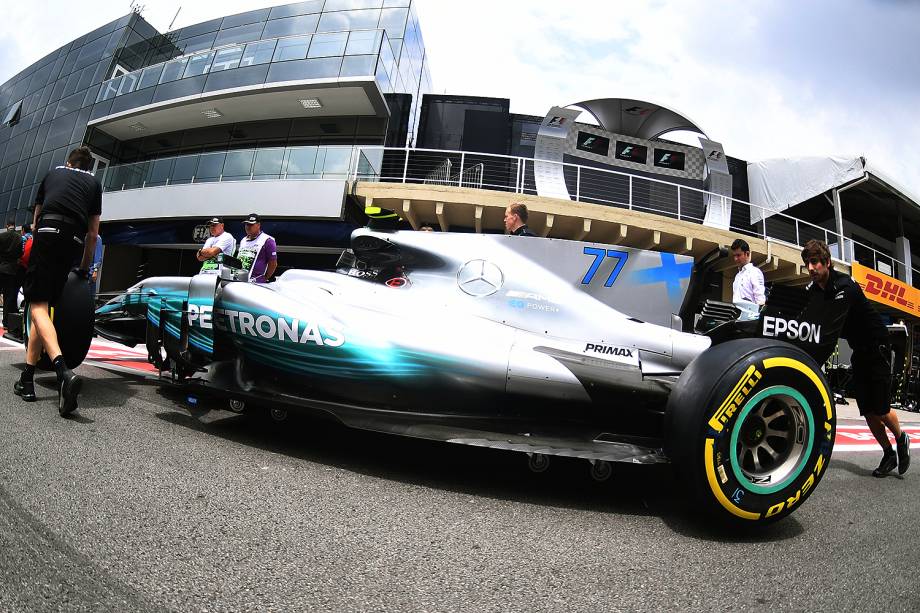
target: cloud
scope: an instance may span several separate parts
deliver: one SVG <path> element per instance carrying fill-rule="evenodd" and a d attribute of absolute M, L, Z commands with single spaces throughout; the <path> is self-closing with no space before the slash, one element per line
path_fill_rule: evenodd
<path fill-rule="evenodd" d="M 920 100 L 916 66 L 920 64 L 920 3 L 858 0 L 844 5 L 826 0 L 778 3 L 759 0 L 743 3 L 726 0 L 635 3 L 574 1 L 564 4 L 542 0 L 500 3 L 466 0 L 463 10 L 446 10 L 441 2 L 423 2 L 418 5 L 437 92 L 510 97 L 512 112 L 542 115 L 552 106 L 598 97 L 624 97 L 650 100 L 680 111 L 695 121 L 731 155 L 750 160 L 808 155 L 863 155 L 920 197 L 920 154 L 913 152 L 920 128 L 909 116 Z"/>
<path fill-rule="evenodd" d="M 692 0 L 629 2 L 522 0 L 464 0 L 463 4 L 441 0 L 416 0 L 436 92 L 510 98 L 512 112 L 542 115 L 552 106 L 600 97 L 629 97 L 657 102 L 686 114 L 724 145 L 728 154 L 750 160 L 803 155 L 862 154 L 920 198 L 920 156 L 912 145 L 920 140 L 920 124 L 910 115 L 920 102 L 920 81 L 915 74 L 920 57 L 920 3 L 891 0 L 813 0 L 794 2 L 711 0 L 702 4 Z M 79 35 L 127 13 L 127 1 L 101 0 L 90 11 L 77 4 L 51 0 L 38 12 L 26 3 L 11 3 L 0 26 L 0 82 Z M 227 0 L 223 2 L 183 3 L 175 28 L 224 15 L 275 5 L 278 1 Z M 147 0 L 143 15 L 156 27 L 164 31 L 180 5 L 179 1 Z"/>

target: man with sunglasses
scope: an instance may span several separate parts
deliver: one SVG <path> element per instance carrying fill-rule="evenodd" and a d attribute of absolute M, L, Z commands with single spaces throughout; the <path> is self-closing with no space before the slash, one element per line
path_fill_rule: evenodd
<path fill-rule="evenodd" d="M 807 242 L 800 254 L 812 280 L 806 291 L 818 294 L 819 301 L 826 306 L 826 311 L 844 319 L 831 325 L 842 325 L 840 336 L 846 339 L 853 350 L 851 361 L 856 400 L 860 412 L 883 451 L 883 458 L 872 474 L 877 477 L 884 477 L 897 467 L 899 474 L 904 474 L 909 466 L 909 436 L 902 430 L 896 413 L 890 410 L 891 368 L 891 347 L 888 337 L 888 331 L 879 314 L 865 296 L 859 285 L 850 276 L 834 270 L 828 246 L 822 241 L 812 239 Z M 892 448 L 886 429 L 895 436 L 897 452 Z"/>

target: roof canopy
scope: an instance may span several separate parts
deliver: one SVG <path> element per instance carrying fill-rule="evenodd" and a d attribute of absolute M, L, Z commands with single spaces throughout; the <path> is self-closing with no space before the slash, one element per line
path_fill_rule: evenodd
<path fill-rule="evenodd" d="M 609 98 L 584 101 L 569 105 L 582 108 L 591 114 L 604 130 L 645 140 L 652 140 L 668 132 L 679 130 L 693 131 L 706 136 L 705 132 L 693 122 L 680 113 L 657 104 L 633 99 Z"/>

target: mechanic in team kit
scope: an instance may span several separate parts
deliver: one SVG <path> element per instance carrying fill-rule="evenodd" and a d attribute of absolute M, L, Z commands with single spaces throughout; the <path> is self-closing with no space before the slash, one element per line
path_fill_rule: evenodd
<path fill-rule="evenodd" d="M 36 197 L 33 216 L 34 238 L 22 291 L 28 304 L 30 323 L 29 341 L 26 354 L 26 367 L 14 385 L 14 392 L 28 402 L 36 400 L 33 377 L 42 353 L 47 353 L 57 376 L 60 414 L 65 417 L 76 408 L 78 396 L 82 387 L 82 379 L 67 367 L 59 345 L 57 333 L 51 318 L 50 311 L 60 297 L 75 262 L 80 262 L 77 272 L 83 279 L 88 279 L 100 221 L 102 201 L 102 187 L 90 170 L 94 160 L 88 147 L 78 147 L 69 153 L 65 166 L 58 166 L 47 173 L 40 185 Z"/>
<path fill-rule="evenodd" d="M 254 213 L 248 216 L 243 222 L 246 235 L 240 242 L 237 257 L 243 263 L 243 267 L 250 271 L 249 279 L 250 283 L 268 283 L 277 267 L 277 251 L 275 239 L 266 233 L 262 232 L 260 216 Z"/>
<path fill-rule="evenodd" d="M 800 254 L 812 279 L 806 289 L 813 299 L 815 293 L 824 300 L 818 300 L 835 321 L 827 321 L 829 328 L 841 326 L 840 337 L 847 339 L 853 351 L 851 361 L 857 406 L 884 452 L 880 465 L 872 472 L 875 477 L 883 477 L 898 467 L 898 474 L 904 474 L 909 466 L 909 435 L 902 430 L 896 413 L 890 410 L 891 368 L 891 347 L 888 337 L 888 331 L 879 314 L 865 296 L 859 285 L 850 276 L 834 270 L 828 246 L 822 241 L 812 239 L 806 243 Z M 893 450 L 887 435 L 886 428 L 896 437 L 897 453 Z"/>
<path fill-rule="evenodd" d="M 766 303 L 764 277 L 762 271 L 751 263 L 751 256 L 749 244 L 744 239 L 736 239 L 731 246 L 731 253 L 734 263 L 739 267 L 732 286 L 733 294 L 732 301 L 753 303 L 762 306 Z"/>
<path fill-rule="evenodd" d="M 228 232 L 224 231 L 224 224 L 222 218 L 218 217 L 212 217 L 207 223 L 209 227 L 211 236 L 206 241 L 203 247 L 199 249 L 196 255 L 198 261 L 203 262 L 200 273 L 217 274 L 218 264 L 216 258 L 221 252 L 231 257 L 236 249 L 237 243 L 236 239 Z"/>
<path fill-rule="evenodd" d="M 522 236 L 537 236 L 527 227 L 528 213 L 526 205 L 522 203 L 516 203 L 507 206 L 504 216 L 504 222 L 505 228 L 511 235 Z"/>

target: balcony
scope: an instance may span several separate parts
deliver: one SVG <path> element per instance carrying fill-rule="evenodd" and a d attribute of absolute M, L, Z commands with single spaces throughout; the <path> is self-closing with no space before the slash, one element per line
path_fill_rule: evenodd
<path fill-rule="evenodd" d="M 398 67 L 384 30 L 359 30 L 284 37 L 222 47 L 190 54 L 110 79 L 102 84 L 89 124 L 120 140 L 129 140 L 143 136 L 222 123 L 309 116 L 356 115 L 388 116 L 389 112 L 382 94 L 392 93 Z"/>
<path fill-rule="evenodd" d="M 348 146 L 305 146 L 301 147 L 245 149 L 178 156 L 109 167 L 103 181 L 104 196 L 103 221 L 118 221 L 222 215 L 245 215 L 255 210 L 266 216 L 332 219 L 341 219 L 346 181 L 354 164 L 355 148 Z"/>
<path fill-rule="evenodd" d="M 613 243 L 699 255 L 717 245 L 729 245 L 734 238 L 747 237 L 755 254 L 754 260 L 770 280 L 806 282 L 798 255 L 802 245 L 812 238 L 826 241 L 838 263 L 846 265 L 856 261 L 877 270 L 903 271 L 904 263 L 891 255 L 847 237 L 841 254 L 835 230 L 704 190 L 618 171 L 559 162 L 471 152 L 373 147 L 357 147 L 351 179 L 356 182 L 354 193 L 387 208 L 394 208 L 415 227 L 428 224 L 446 231 L 459 226 L 481 231 L 501 231 L 504 206 L 513 201 L 525 201 L 531 210 L 531 229 L 544 236 Z M 536 175 L 549 167 L 562 173 L 567 193 L 540 194 Z M 708 207 L 719 209 L 717 217 L 727 222 L 716 228 L 704 224 Z M 759 213 L 757 223 L 751 223 L 752 211 Z M 404 190 L 392 184 L 404 184 Z"/>

